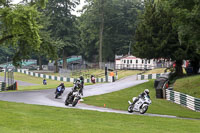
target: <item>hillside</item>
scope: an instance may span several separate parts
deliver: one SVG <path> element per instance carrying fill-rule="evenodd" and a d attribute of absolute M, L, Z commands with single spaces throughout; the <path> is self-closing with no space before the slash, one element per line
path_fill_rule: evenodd
<path fill-rule="evenodd" d="M 179 79 L 178 78 L 174 84 L 174 90 L 177 91 L 190 95 L 195 97 L 200 98 L 200 75 L 195 75 L 197 76 L 192 76 L 186 77 Z"/>

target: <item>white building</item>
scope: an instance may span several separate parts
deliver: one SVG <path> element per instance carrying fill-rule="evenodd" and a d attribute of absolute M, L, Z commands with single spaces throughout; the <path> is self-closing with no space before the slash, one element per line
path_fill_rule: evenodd
<path fill-rule="evenodd" d="M 147 69 L 154 69 L 156 67 L 156 63 L 155 59 L 149 59 L 151 60 L 143 59 L 130 55 L 125 55 L 127 56 L 116 56 L 115 63 L 115 69 L 140 69 L 138 70 Z"/>

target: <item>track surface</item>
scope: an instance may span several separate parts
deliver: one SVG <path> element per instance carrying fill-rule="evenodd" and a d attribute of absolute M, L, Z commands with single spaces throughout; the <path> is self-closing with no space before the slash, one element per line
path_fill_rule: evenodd
<path fill-rule="evenodd" d="M 42 90 L 30 91 L 26 91 L 6 92 L 1 92 L 0 95 L 0 100 L 5 101 L 17 102 L 22 103 L 30 104 L 43 105 L 60 107 L 67 108 L 72 108 L 71 106 L 67 107 L 64 104 L 65 99 L 67 94 L 71 91 L 71 88 L 66 88 L 65 91 L 61 97 L 57 99 L 53 98 L 55 97 L 54 91 L 55 93 L 55 89 Z M 108 83 L 98 84 L 86 86 L 84 88 L 84 97 L 96 95 L 99 95 L 116 91 L 123 89 L 140 84 L 148 81 L 146 80 L 136 80 L 136 76 L 134 75 L 135 76 L 130 76 L 112 83 Z M 74 108 L 87 110 L 91 110 L 103 112 L 109 112 L 125 114 L 130 114 L 127 111 L 117 110 L 107 108 L 99 107 L 88 105 L 82 103 L 78 103 Z M 172 118 L 179 118 L 179 117 L 167 115 L 162 115 L 146 113 L 142 115 L 151 116 L 163 117 Z M 131 113 L 131 114 L 140 115 L 139 113 Z M 183 119 L 191 119 L 189 118 L 180 118 Z"/>

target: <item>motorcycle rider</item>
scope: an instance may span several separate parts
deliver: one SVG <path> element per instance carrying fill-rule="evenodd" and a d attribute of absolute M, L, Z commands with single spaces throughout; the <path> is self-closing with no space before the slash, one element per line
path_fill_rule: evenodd
<path fill-rule="evenodd" d="M 77 79 L 74 83 L 74 88 L 73 86 L 71 93 L 70 91 L 67 97 L 69 98 L 73 93 L 73 92 L 78 91 L 79 91 L 79 92 L 83 97 L 83 91 L 84 83 L 84 79 L 81 75 L 79 78 L 80 79 Z"/>
<path fill-rule="evenodd" d="M 149 89 L 145 89 L 144 92 L 143 92 L 133 101 L 132 105 L 134 105 L 140 98 L 144 98 L 146 96 L 150 98 L 149 93 L 150 93 Z"/>
<path fill-rule="evenodd" d="M 80 91 L 79 91 L 83 97 L 83 92 L 84 84 L 84 80 L 83 76 L 81 76 L 79 77 L 81 85 L 80 87 Z"/>
<path fill-rule="evenodd" d="M 59 87 L 61 87 L 61 93 L 63 93 L 65 89 L 64 83 L 62 83 L 56 88 L 55 94 L 56 94 L 58 90 L 57 89 Z"/>

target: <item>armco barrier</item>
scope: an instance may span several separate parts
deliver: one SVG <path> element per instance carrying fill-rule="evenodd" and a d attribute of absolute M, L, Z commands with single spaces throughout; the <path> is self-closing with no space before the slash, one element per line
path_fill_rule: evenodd
<path fill-rule="evenodd" d="M 184 106 L 192 110 L 200 112 L 200 99 L 198 98 L 193 97 L 189 95 L 184 94 L 176 91 L 166 89 L 166 99 L 173 102 Z"/>
<path fill-rule="evenodd" d="M 137 80 L 145 80 L 152 79 L 156 79 L 162 75 L 163 74 L 165 73 L 160 73 L 162 74 L 155 74 L 141 75 L 137 75 Z"/>
<path fill-rule="evenodd" d="M 5 82 L 1 82 L 0 80 L 0 91 L 4 91 L 6 86 L 4 85 L 6 85 Z"/>
<path fill-rule="evenodd" d="M 77 79 L 73 78 L 69 78 L 57 76 L 51 75 L 42 74 L 33 72 L 29 72 L 26 68 L 25 70 L 23 69 L 18 69 L 17 72 L 32 76 L 37 77 L 48 79 L 60 81 L 71 82 L 73 82 Z M 98 82 L 106 82 L 105 78 L 95 78 L 95 81 Z M 91 79 L 84 79 L 84 82 L 87 83 L 91 83 Z"/>

